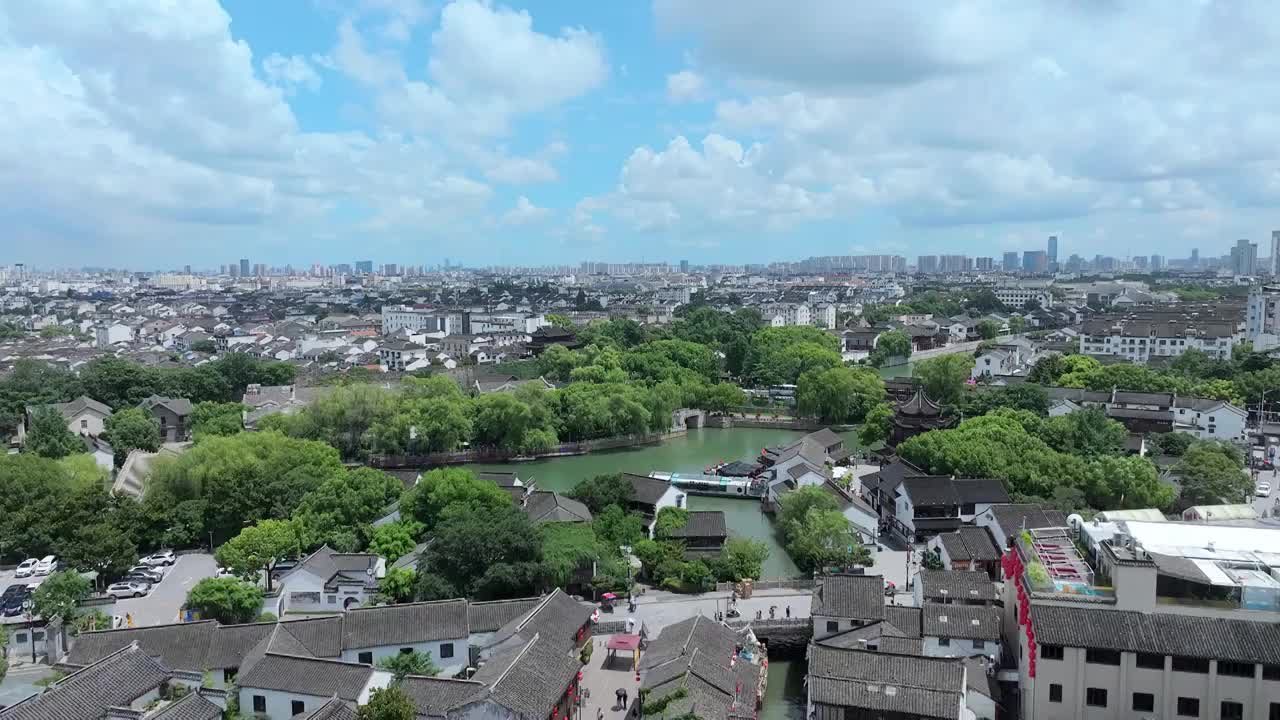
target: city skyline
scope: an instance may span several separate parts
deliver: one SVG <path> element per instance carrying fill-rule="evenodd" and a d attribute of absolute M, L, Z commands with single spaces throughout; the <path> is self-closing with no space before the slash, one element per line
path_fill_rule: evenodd
<path fill-rule="evenodd" d="M 0 9 L 0 39 L 14 104 L 0 119 L 7 150 L 0 215 L 6 219 L 6 261 L 36 266 L 72 258 L 95 265 L 213 265 L 248 255 L 270 266 L 295 261 L 302 246 L 321 262 L 341 262 L 356 253 L 422 264 L 445 254 L 466 265 L 572 263 L 584 257 L 764 263 L 795 255 L 985 255 L 1039 248 L 1050 234 L 1081 256 L 1155 250 L 1172 257 L 1249 238 L 1265 255 L 1280 196 L 1270 175 L 1280 155 L 1267 129 L 1280 123 L 1280 112 L 1261 103 L 1277 67 L 1277 30 L 1265 6 L 1218 3 L 1030 6 L 1017 14 L 955 4 L 934 11 L 893 4 L 809 0 L 797 9 L 757 0 L 733 4 L 676 2 L 568 7 L 468 0 L 436 4 L 411 0 L 279 6 L 238 0 L 194 0 L 182 6 L 22 3 Z"/>

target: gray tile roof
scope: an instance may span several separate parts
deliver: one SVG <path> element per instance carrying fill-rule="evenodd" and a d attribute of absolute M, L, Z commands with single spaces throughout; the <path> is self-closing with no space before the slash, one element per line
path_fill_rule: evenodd
<path fill-rule="evenodd" d="M 273 641 L 273 649 L 276 641 L 281 639 L 281 633 L 286 635 L 306 650 L 309 655 L 321 658 L 340 656 L 342 648 L 342 628 L 344 619 L 343 614 L 329 617 L 282 621 L 279 625 L 279 631 Z"/>
<path fill-rule="evenodd" d="M 176 415 L 185 416 L 190 416 L 193 411 L 193 406 L 190 400 L 186 398 L 170 398 L 156 395 L 152 395 L 141 402 L 138 407 L 150 411 L 157 406 L 165 408 Z"/>
<path fill-rule="evenodd" d="M 841 575 L 822 576 L 814 592 L 810 614 L 866 620 L 878 620 L 884 618 L 884 581 L 880 575 Z"/>
<path fill-rule="evenodd" d="M 492 658 L 479 669 L 472 679 L 488 686 L 487 693 L 472 700 L 489 700 L 508 709 L 524 720 L 543 720 L 550 716 L 552 709 L 575 679 L 582 665 L 562 644 L 535 637 L 526 643 L 512 650 Z"/>
<path fill-rule="evenodd" d="M 1054 606 L 1035 604 L 1030 613 L 1038 644 L 1150 653 L 1267 664 L 1280 664 L 1280 623 L 1156 613 L 1145 613 L 1084 607 Z"/>
<path fill-rule="evenodd" d="M 499 629 L 484 647 L 491 647 L 504 643 L 517 635 L 521 645 L 535 636 L 540 636 L 545 644 L 567 648 L 575 643 L 577 631 L 587 623 L 595 608 L 576 600 L 557 588 L 542 599 L 528 614 L 514 619 Z"/>
<path fill-rule="evenodd" d="M 208 669 L 223 669 L 240 667 L 244 659 L 253 648 L 261 643 L 272 634 L 276 627 L 275 622 L 220 626 L 211 636 L 203 668 Z"/>
<path fill-rule="evenodd" d="M 888 636 L 881 636 L 879 643 L 879 651 L 882 652 L 904 655 L 923 655 L 923 640 L 920 638 Z"/>
<path fill-rule="evenodd" d="M 64 678 L 41 693 L 0 711 L 0 720 L 99 720 L 109 707 L 129 705 L 139 697 L 157 688 L 169 679 L 171 674 L 169 670 L 137 646 L 129 645 Z"/>
<path fill-rule="evenodd" d="M 884 622 L 896 630 L 904 637 L 913 638 L 921 638 L 921 613 L 920 608 L 893 605 L 885 606 L 885 618 Z M 896 633 L 886 633 L 892 635 Z"/>
<path fill-rule="evenodd" d="M 165 707 L 153 716 L 147 718 L 147 720 L 222 720 L 223 711 L 221 707 L 203 696 L 198 692 L 193 692 Z"/>
<path fill-rule="evenodd" d="M 302 713 L 293 717 L 292 720 L 356 720 L 358 714 L 352 705 L 352 701 L 347 701 L 335 696 L 314 710 Z"/>
<path fill-rule="evenodd" d="M 995 641 L 1000 640 L 1000 615 L 997 609 L 991 606 L 927 603 L 921 606 L 922 634 L 931 637 L 943 637 L 974 640 Z"/>
<path fill-rule="evenodd" d="M 814 644 L 809 651 L 810 662 L 808 680 L 810 696 L 813 702 L 825 705 L 861 708 L 877 711 L 902 713 L 929 718 L 955 718 L 959 716 L 964 689 L 964 668 L 958 661 L 888 653 L 837 649 Z"/>
<path fill-rule="evenodd" d="M 218 628 L 215 621 L 203 621 L 81 633 L 70 651 L 63 659 L 60 664 L 72 667 L 83 667 L 96 662 L 136 642 L 145 653 L 159 660 L 166 667 L 176 670 L 203 671 L 207 666 L 206 659 L 211 639 Z"/>
<path fill-rule="evenodd" d="M 1036 503 L 1021 504 L 999 505 L 992 507 L 989 511 L 998 523 L 1000 528 L 1008 537 L 1024 529 L 1036 529 L 1050 527 L 1066 527 L 1066 515 L 1059 511 L 1047 508 Z"/>
<path fill-rule="evenodd" d="M 956 532 L 940 534 L 938 539 L 944 546 L 949 557 L 954 561 L 971 561 L 988 562 L 998 560 L 1000 555 L 992 538 L 985 527 L 960 527 Z"/>
<path fill-rule="evenodd" d="M 623 477 L 632 483 L 634 492 L 633 501 L 645 505 L 655 505 L 670 487 L 670 483 L 667 481 L 629 473 L 623 473 Z"/>
<path fill-rule="evenodd" d="M 591 522 L 592 514 L 584 504 L 578 501 L 550 491 L 535 491 L 527 496 L 522 508 L 529 519 L 535 522 Z"/>
<path fill-rule="evenodd" d="M 468 636 L 468 608 L 465 598 L 432 602 L 424 602 L 351 609 L 344 615 L 342 646 L 345 650 L 386 645 L 464 639 Z"/>
<path fill-rule="evenodd" d="M 683 526 L 672 530 L 667 535 L 673 538 L 727 538 L 728 534 L 724 511 L 689 511 L 687 523 Z"/>
<path fill-rule="evenodd" d="M 684 686 L 690 697 L 673 709 L 669 705 L 668 714 L 677 715 L 692 712 L 702 719 L 721 720 L 736 716 L 739 707 L 743 713 L 755 708 L 756 689 L 759 685 L 760 667 L 742 661 L 731 667 L 729 658 L 746 639 L 738 632 L 700 615 L 667 627 L 651 642 L 640 663 L 644 676 L 641 687 L 653 698 L 660 698 Z"/>
<path fill-rule="evenodd" d="M 400 686 L 415 704 L 419 717 L 444 718 L 448 710 L 485 692 L 486 687 L 483 683 L 472 680 L 462 680 L 431 677 L 407 676 L 401 681 Z"/>
<path fill-rule="evenodd" d="M 248 671 L 240 674 L 236 684 L 242 688 L 274 690 L 325 697 L 335 695 L 341 699 L 355 701 L 368 684 L 374 671 L 371 666 L 362 664 L 268 653 Z"/>
<path fill-rule="evenodd" d="M 824 448 L 842 444 L 845 440 L 829 428 L 823 428 L 804 436 Z"/>
<path fill-rule="evenodd" d="M 540 601 L 539 597 L 481 602 L 471 602 L 468 606 L 468 622 L 470 633 L 495 632 L 508 623 L 532 610 Z"/>
<path fill-rule="evenodd" d="M 280 582 L 282 586 L 292 574 L 309 573 L 323 579 L 325 590 L 334 590 L 341 584 L 354 584 L 369 587 L 375 586 L 377 581 L 369 571 L 377 566 L 380 559 L 377 555 L 369 553 L 339 553 L 326 545 L 315 551 L 281 578 Z"/>
<path fill-rule="evenodd" d="M 993 601 L 999 598 L 995 585 L 985 573 L 966 571 L 950 571 L 922 570 L 917 578 L 924 600 L 946 599 L 957 602 L 976 601 Z"/>

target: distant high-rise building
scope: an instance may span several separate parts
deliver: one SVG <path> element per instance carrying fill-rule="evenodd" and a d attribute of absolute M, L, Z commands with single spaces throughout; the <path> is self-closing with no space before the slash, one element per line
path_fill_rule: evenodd
<path fill-rule="evenodd" d="M 184 265 L 184 274 L 191 274 L 192 270 L 192 266 L 188 264 L 189 265 Z"/>
<path fill-rule="evenodd" d="M 1190 265 L 1194 268 L 1199 266 L 1199 253 L 1198 248 L 1194 248 L 1191 250 L 1190 261 Z"/>
<path fill-rule="evenodd" d="M 239 273 L 241 277 L 245 277 L 249 276 L 250 272 L 250 264 L 249 259 L 245 258 L 241 258 L 239 261 Z"/>
<path fill-rule="evenodd" d="M 680 260 L 680 273 L 689 273 L 689 260 Z"/>
<path fill-rule="evenodd" d="M 399 274 L 399 266 L 395 263 L 387 263 L 383 265 L 383 270 L 382 274 L 385 276 L 395 276 Z"/>
<path fill-rule="evenodd" d="M 934 273 L 938 272 L 939 260 L 938 256 L 934 255 L 926 255 L 924 256 L 918 256 L 917 269 L 917 273 Z"/>
<path fill-rule="evenodd" d="M 253 275 L 256 277 L 263 277 L 267 276 L 267 265 L 260 263 L 253 265 Z"/>
<path fill-rule="evenodd" d="M 1045 273 L 1049 271 L 1048 255 L 1046 251 L 1040 250 L 1033 250 L 1023 252 L 1022 268 L 1025 272 L 1034 273 Z"/>
<path fill-rule="evenodd" d="M 238 263 L 234 262 L 228 265 L 228 274 L 232 277 L 238 277 L 240 274 L 239 270 L 240 266 Z"/>
<path fill-rule="evenodd" d="M 1275 277 L 1280 277 L 1280 230 L 1273 230 L 1271 238 L 1270 267 L 1270 274 Z"/>
<path fill-rule="evenodd" d="M 978 257 L 976 260 L 976 269 L 981 272 L 988 272 L 993 270 L 994 262 L 993 258 L 989 257 Z"/>
<path fill-rule="evenodd" d="M 341 263 L 333 266 L 333 269 L 336 274 L 347 275 L 351 275 L 353 271 L 352 265 L 347 263 Z"/>
<path fill-rule="evenodd" d="M 1133 256 L 1132 260 L 1135 270 L 1144 271 L 1147 269 L 1149 257 L 1145 256 Z"/>
<path fill-rule="evenodd" d="M 1158 272 L 1164 270 L 1166 266 L 1165 258 L 1160 255 L 1154 254 L 1150 256 L 1150 269 L 1154 272 Z"/>
<path fill-rule="evenodd" d="M 1251 243 L 1246 239 L 1239 239 L 1230 252 L 1231 268 L 1234 275 L 1249 276 L 1256 274 L 1257 266 L 1257 245 Z"/>
<path fill-rule="evenodd" d="M 369 260 L 362 260 L 355 263 L 355 270 L 357 274 L 370 275 L 373 271 L 373 263 Z"/>
<path fill-rule="evenodd" d="M 1058 237 L 1055 235 L 1050 235 L 1048 239 L 1047 254 L 1048 252 L 1048 261 L 1051 266 L 1056 266 L 1058 259 Z"/>
<path fill-rule="evenodd" d="M 1007 272 L 1015 272 L 1019 270 L 1021 265 L 1019 252 L 1005 252 L 1003 255 L 1003 269 Z"/>

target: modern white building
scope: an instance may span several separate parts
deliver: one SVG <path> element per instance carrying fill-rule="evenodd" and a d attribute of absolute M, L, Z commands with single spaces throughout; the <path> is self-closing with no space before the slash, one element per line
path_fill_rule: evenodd
<path fill-rule="evenodd" d="M 1019 309 L 1029 301 L 1034 300 L 1038 302 L 1043 309 L 1052 306 L 1052 294 L 1046 288 L 1041 288 L 1014 286 L 999 286 L 992 289 L 995 297 L 1003 304 L 1012 310 Z"/>
<path fill-rule="evenodd" d="M 375 669 L 369 665 L 317 658 L 269 652 L 237 679 L 241 712 L 273 719 L 292 718 L 319 709 L 335 697 L 349 703 L 365 704 L 373 690 L 386 687 L 392 683 L 392 673 Z"/>
<path fill-rule="evenodd" d="M 1177 357 L 1192 348 L 1202 350 L 1212 358 L 1225 360 L 1230 358 L 1233 345 L 1242 338 L 1233 324 L 1224 322 L 1208 322 L 1133 320 L 1114 321 L 1102 319 L 1084 322 L 1079 342 L 1079 353 L 1087 355 L 1120 357 L 1137 364 L 1145 364 L 1153 357 Z"/>
<path fill-rule="evenodd" d="M 1280 346 L 1280 285 L 1261 285 L 1253 288 L 1249 294 L 1246 315 L 1246 339 L 1252 342 L 1255 350 L 1268 350 Z M 1275 234 L 1280 236 L 1280 230 Z"/>
<path fill-rule="evenodd" d="M 439 333 L 446 335 L 463 331 L 461 314 L 427 306 L 385 305 L 382 309 L 382 333 L 389 334 L 401 329 Z"/>

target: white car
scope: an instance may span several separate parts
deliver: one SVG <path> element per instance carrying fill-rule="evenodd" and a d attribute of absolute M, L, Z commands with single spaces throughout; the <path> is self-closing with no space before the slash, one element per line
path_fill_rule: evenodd
<path fill-rule="evenodd" d="M 1264 482 L 1258 482 L 1256 486 L 1255 493 L 1257 497 L 1269 497 L 1271 492 L 1271 487 L 1268 482 L 1262 481 Z"/>
<path fill-rule="evenodd" d="M 150 566 L 172 566 L 176 561 L 176 556 L 173 550 L 162 550 L 141 559 L 140 562 Z"/>
<path fill-rule="evenodd" d="M 15 577 L 27 577 L 32 575 L 39 561 L 34 558 L 28 558 L 19 564 L 15 570 Z"/>
<path fill-rule="evenodd" d="M 133 598 L 145 596 L 150 590 L 151 586 L 150 584 L 134 581 L 122 581 L 113 584 L 107 588 L 107 593 L 117 598 Z"/>
<path fill-rule="evenodd" d="M 226 568 L 218 567 L 216 570 L 215 577 L 220 578 L 235 578 L 237 577 L 233 572 Z"/>
<path fill-rule="evenodd" d="M 48 555 L 35 564 L 34 575 L 48 575 L 56 571 L 58 567 L 58 562 L 55 555 Z"/>

